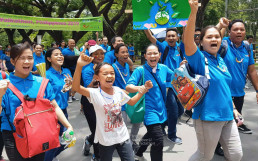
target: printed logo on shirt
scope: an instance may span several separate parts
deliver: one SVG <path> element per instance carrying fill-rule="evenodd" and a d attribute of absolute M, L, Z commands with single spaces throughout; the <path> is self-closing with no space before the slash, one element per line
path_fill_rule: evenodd
<path fill-rule="evenodd" d="M 248 55 L 245 55 L 245 57 L 249 57 L 249 53 Z"/>
<path fill-rule="evenodd" d="M 114 131 L 114 129 L 122 126 L 123 125 L 123 121 L 121 109 L 121 104 L 122 100 L 121 102 L 114 104 L 113 102 L 108 104 L 106 104 L 104 105 L 104 109 L 106 117 L 106 121 L 104 123 L 104 131 L 107 132 Z"/>

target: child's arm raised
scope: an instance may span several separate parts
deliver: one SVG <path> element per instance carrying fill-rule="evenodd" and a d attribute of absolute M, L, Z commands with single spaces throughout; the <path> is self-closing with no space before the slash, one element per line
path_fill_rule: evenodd
<path fill-rule="evenodd" d="M 73 90 L 87 97 L 90 97 L 90 94 L 88 89 L 80 85 L 81 75 L 82 67 L 89 64 L 93 61 L 94 58 L 92 57 L 86 56 L 88 55 L 81 54 L 79 58 L 78 59 L 74 75 L 73 80 L 72 86 L 72 90 Z"/>
<path fill-rule="evenodd" d="M 142 86 L 134 86 L 135 89 L 137 87 L 137 91 L 135 91 L 140 93 L 138 93 L 127 102 L 127 104 L 131 105 L 131 106 L 135 105 L 146 92 L 149 92 L 147 91 L 153 87 L 153 86 L 152 82 L 149 80 L 144 83 L 146 84 Z"/>

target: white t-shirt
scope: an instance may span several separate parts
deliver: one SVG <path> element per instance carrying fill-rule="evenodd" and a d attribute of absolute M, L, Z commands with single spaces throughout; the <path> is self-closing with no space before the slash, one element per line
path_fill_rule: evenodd
<path fill-rule="evenodd" d="M 128 131 L 124 122 L 122 116 L 121 106 L 127 103 L 130 99 L 131 98 L 120 89 L 120 88 L 113 86 L 114 91 L 114 95 L 109 95 L 99 88 L 88 88 L 90 92 L 90 98 L 87 99 L 93 104 L 95 110 L 96 116 L 96 128 L 94 142 L 95 143 L 99 142 L 102 145 L 106 146 L 110 146 L 116 144 L 121 143 L 129 139 L 129 136 Z"/>

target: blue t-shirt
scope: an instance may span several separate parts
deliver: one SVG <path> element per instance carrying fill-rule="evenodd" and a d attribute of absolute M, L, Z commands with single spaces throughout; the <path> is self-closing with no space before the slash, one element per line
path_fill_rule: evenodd
<path fill-rule="evenodd" d="M 129 80 L 130 76 L 130 69 L 128 64 L 126 62 L 124 68 L 117 60 L 114 64 L 111 65 L 113 66 L 115 73 L 115 81 L 113 85 L 114 86 L 120 87 L 121 89 L 125 89 L 126 87 L 126 83 L 125 84 L 123 80 L 124 77 L 125 82 L 126 82 Z M 122 106 L 122 111 L 125 111 L 125 105 Z M 120 74 L 118 70 L 119 69 L 122 75 L 122 76 Z M 123 78 L 121 77 L 123 76 Z"/>
<path fill-rule="evenodd" d="M 4 54 L 2 49 L 1 51 L 0 49 L 0 58 L 2 54 L 3 55 Z"/>
<path fill-rule="evenodd" d="M 173 71 L 180 66 L 180 64 L 182 60 L 180 56 L 180 54 L 177 49 L 178 46 L 177 42 L 176 45 L 173 47 L 169 46 L 167 42 L 165 41 L 161 43 L 157 39 L 156 44 L 158 47 L 161 53 L 161 60 L 162 62 L 163 55 L 166 48 L 167 47 L 169 47 L 169 50 L 165 61 L 164 62 L 165 66 L 166 65 Z"/>
<path fill-rule="evenodd" d="M 45 57 L 42 52 L 40 56 L 35 55 L 37 54 L 35 53 L 33 53 L 34 63 L 32 71 L 36 71 L 37 70 L 36 65 L 41 63 L 45 63 Z"/>
<path fill-rule="evenodd" d="M 4 54 L 1 56 L 2 61 L 3 60 L 5 60 L 5 64 L 9 72 L 10 70 L 11 72 L 14 71 L 15 67 L 15 65 L 14 67 L 10 60 L 10 57 Z"/>
<path fill-rule="evenodd" d="M 111 50 L 111 46 L 107 45 L 106 46 L 103 44 L 99 45 L 105 50 L 107 51 L 105 52 L 109 52 Z"/>
<path fill-rule="evenodd" d="M 134 55 L 134 47 L 132 46 L 130 47 L 128 47 L 129 55 Z"/>
<path fill-rule="evenodd" d="M 232 78 L 225 63 L 218 53 L 216 58 L 212 55 L 204 51 L 200 51 L 198 47 L 194 55 L 190 56 L 185 56 L 191 68 L 193 73 L 205 76 L 205 56 L 208 60 L 209 75 L 211 79 L 209 79 L 210 84 L 207 93 L 202 102 L 195 107 L 194 112 L 192 118 L 195 119 L 199 119 L 207 121 L 228 121 L 233 120 L 233 107 L 230 89 L 231 82 Z"/>
<path fill-rule="evenodd" d="M 62 50 L 62 54 L 65 56 L 75 56 L 75 54 L 74 49 L 72 52 L 70 48 L 69 48 L 69 47 Z"/>
<path fill-rule="evenodd" d="M 92 82 L 94 74 L 94 70 L 93 68 L 94 64 L 92 63 L 91 63 L 88 65 L 83 67 L 82 72 L 82 74 L 83 86 L 87 88 L 88 85 Z"/>
<path fill-rule="evenodd" d="M 59 48 L 61 51 L 62 53 L 63 49 L 67 48 L 66 47 L 62 48 L 63 47 L 59 47 Z"/>
<path fill-rule="evenodd" d="M 50 80 L 49 81 L 51 84 L 53 88 L 53 90 L 55 94 L 55 99 L 57 103 L 62 110 L 67 108 L 68 106 L 69 91 L 68 91 L 64 93 L 60 90 L 62 90 L 65 83 L 64 79 L 66 78 L 65 75 L 69 76 L 68 75 L 68 73 L 71 77 L 71 73 L 70 70 L 66 68 L 62 68 L 62 70 L 61 74 L 52 67 L 50 67 L 46 72 L 46 78 Z"/>
<path fill-rule="evenodd" d="M 41 84 L 43 78 L 42 77 L 38 77 L 31 74 L 26 78 L 25 79 L 15 76 L 12 72 L 9 77 L 10 82 L 24 95 L 27 95 L 31 98 L 36 98 Z M 6 115 L 9 115 L 10 120 L 11 124 L 13 122 L 16 108 L 21 105 L 21 102 L 15 94 L 8 88 L 5 95 L 3 96 L 2 101 L 2 107 L 6 109 L 6 114 L 3 109 L 2 112 L 2 119 L 1 130 L 6 130 L 11 131 L 11 128 L 8 122 Z M 48 83 L 45 91 L 44 98 L 45 98 L 51 101 L 54 100 L 55 96 L 53 89 L 50 83 Z M 14 125 L 12 129 L 15 129 Z"/>
<path fill-rule="evenodd" d="M 171 78 L 173 74 L 173 71 L 171 70 L 166 66 L 162 64 L 157 64 L 157 66 L 156 73 L 153 73 L 157 80 L 158 80 L 159 86 L 157 83 L 155 79 L 151 73 L 152 69 L 147 63 L 145 63 L 145 67 L 141 66 L 135 69 L 133 73 L 127 83 L 127 85 L 132 84 L 136 86 L 138 86 L 138 84 L 141 79 L 143 74 L 143 69 L 144 71 L 144 82 L 148 81 L 146 80 L 151 80 L 153 84 L 153 88 L 150 89 L 145 95 L 145 112 L 144 121 L 145 125 L 149 125 L 161 123 L 165 122 L 167 119 L 167 115 L 165 103 L 166 99 L 166 82 L 171 82 Z M 159 87 L 160 84 L 161 90 Z"/>
<path fill-rule="evenodd" d="M 231 89 L 231 93 L 233 97 L 240 97 L 245 95 L 244 89 L 245 85 L 246 77 L 249 64 L 250 65 L 254 65 L 253 52 L 251 49 L 251 55 L 248 54 L 248 52 L 245 47 L 243 41 L 241 45 L 241 46 L 237 48 L 231 41 L 229 38 L 230 37 L 226 37 L 222 40 L 226 40 L 228 44 L 227 52 L 224 58 L 223 58 L 225 62 L 232 77 Z M 242 58 L 244 60 L 241 62 Z"/>
<path fill-rule="evenodd" d="M 89 52 L 87 48 L 85 51 L 85 55 L 89 56 Z M 84 48 L 85 47 L 81 47 L 80 50 L 80 52 L 82 52 Z"/>
<path fill-rule="evenodd" d="M 112 65 L 115 61 L 116 59 L 114 52 L 114 50 L 112 50 L 110 51 L 105 54 L 104 61 L 102 62 L 106 62 Z"/>

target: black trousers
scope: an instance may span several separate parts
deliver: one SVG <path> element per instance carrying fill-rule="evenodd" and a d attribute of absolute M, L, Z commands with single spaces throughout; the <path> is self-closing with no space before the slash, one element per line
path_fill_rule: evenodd
<path fill-rule="evenodd" d="M 155 124 L 151 125 L 146 125 L 147 131 L 148 132 L 144 135 L 139 144 L 140 146 L 136 154 L 138 156 L 142 156 L 143 154 L 146 150 L 149 145 L 152 144 L 151 147 L 150 156 L 151 154 L 151 161 L 162 161 L 163 159 L 163 139 L 162 124 Z"/>
<path fill-rule="evenodd" d="M 83 97 L 82 95 L 81 99 L 81 103 L 83 106 L 83 111 L 89 126 L 91 133 L 88 138 L 89 143 L 93 145 L 94 151 L 95 156 L 99 158 L 99 151 L 98 144 L 95 144 L 94 141 L 96 126 L 96 116 L 95 111 L 93 106 L 84 95 Z"/>
<path fill-rule="evenodd" d="M 44 161 L 44 159 L 45 153 L 42 153 L 35 156 L 31 158 L 28 158 L 26 159 L 21 156 L 16 147 L 15 141 L 12 133 L 14 132 L 4 130 L 2 133 L 3 138 L 6 151 L 9 161 Z"/>
<path fill-rule="evenodd" d="M 241 115 L 242 113 L 242 109 L 244 102 L 244 96 L 240 96 L 242 97 L 232 97 L 233 102 L 237 110 Z"/>

